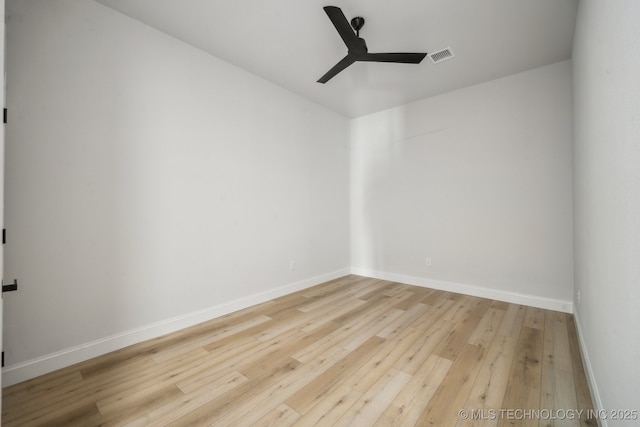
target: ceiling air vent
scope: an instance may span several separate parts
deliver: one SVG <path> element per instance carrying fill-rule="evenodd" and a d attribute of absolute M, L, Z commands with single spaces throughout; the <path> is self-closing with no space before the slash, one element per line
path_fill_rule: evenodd
<path fill-rule="evenodd" d="M 432 62 L 435 64 L 439 63 L 452 58 L 455 56 L 449 47 L 445 48 L 438 51 L 428 55 Z"/>

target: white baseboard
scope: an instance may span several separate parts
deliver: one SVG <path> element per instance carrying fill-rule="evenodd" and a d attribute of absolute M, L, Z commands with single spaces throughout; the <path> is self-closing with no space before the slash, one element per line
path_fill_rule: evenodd
<path fill-rule="evenodd" d="M 597 412 L 604 409 L 600 393 L 598 388 L 585 342 L 583 337 L 581 325 L 577 309 L 574 315 L 574 317 L 578 339 L 584 366 L 594 408 Z M 598 419 L 599 427 L 608 427 L 607 419 Z"/>
<path fill-rule="evenodd" d="M 568 313 L 573 313 L 573 302 L 568 300 L 563 300 L 518 293 L 496 289 L 431 279 L 403 275 L 394 273 L 384 272 L 352 267 L 350 272 L 353 274 L 385 280 L 458 293 L 512 303 Z"/>
<path fill-rule="evenodd" d="M 36 358 L 31 360 L 8 366 L 2 369 L 2 386 L 9 386 L 107 353 L 116 350 L 186 328 L 263 302 L 350 274 L 350 268 L 343 269 L 295 282 L 273 289 L 172 318 L 119 333 L 70 348 Z"/>
<path fill-rule="evenodd" d="M 572 302 L 469 285 L 351 267 L 324 274 L 207 308 L 119 333 L 13 365 L 2 368 L 2 386 L 9 386 L 104 354 L 176 331 L 300 290 L 350 274 L 353 274 L 464 294 L 570 313 L 574 312 Z M 589 381 L 593 383 L 593 377 L 590 373 Z M 588 366 L 588 356 L 585 362 Z"/>

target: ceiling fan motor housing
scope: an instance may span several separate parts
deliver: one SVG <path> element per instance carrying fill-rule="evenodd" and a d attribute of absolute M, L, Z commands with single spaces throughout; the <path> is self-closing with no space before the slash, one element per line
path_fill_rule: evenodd
<path fill-rule="evenodd" d="M 354 17 L 351 21 L 351 25 L 356 32 L 357 34 L 364 25 L 365 21 L 363 17 Z"/>

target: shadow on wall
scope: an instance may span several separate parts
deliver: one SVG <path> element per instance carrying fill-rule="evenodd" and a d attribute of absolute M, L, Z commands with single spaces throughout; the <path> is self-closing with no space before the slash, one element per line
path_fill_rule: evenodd
<path fill-rule="evenodd" d="M 395 180 L 391 179 L 396 172 L 403 169 L 404 157 L 404 144 L 406 129 L 405 109 L 400 107 L 354 120 L 351 127 L 351 249 L 353 266 L 383 271 L 385 266 L 385 252 L 383 248 L 384 243 L 381 235 L 387 232 L 394 232 L 383 225 L 380 219 L 398 207 L 392 204 Z"/>

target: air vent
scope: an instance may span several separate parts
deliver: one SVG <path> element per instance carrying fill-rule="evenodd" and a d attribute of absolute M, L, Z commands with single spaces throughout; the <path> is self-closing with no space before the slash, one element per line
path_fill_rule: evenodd
<path fill-rule="evenodd" d="M 449 47 L 445 48 L 438 51 L 428 55 L 432 62 L 435 64 L 439 63 L 452 58 L 455 56 Z"/>

